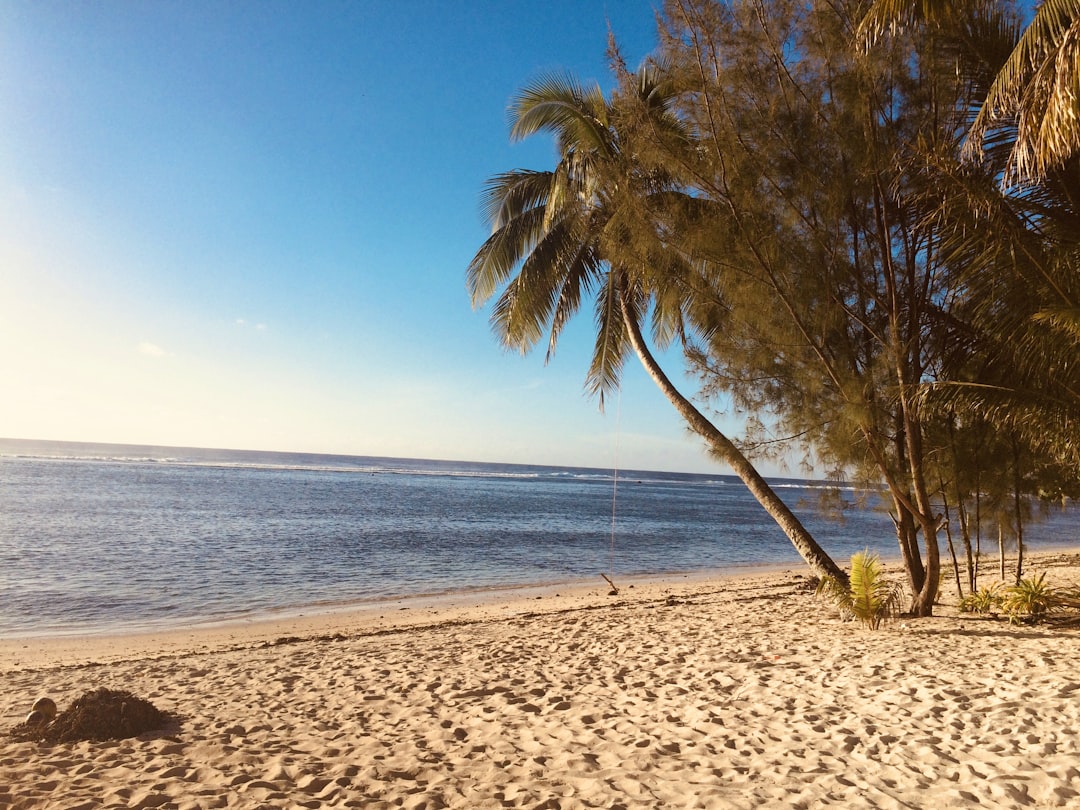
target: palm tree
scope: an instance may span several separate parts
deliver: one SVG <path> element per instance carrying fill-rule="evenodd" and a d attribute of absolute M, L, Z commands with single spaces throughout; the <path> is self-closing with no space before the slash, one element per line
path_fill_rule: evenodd
<path fill-rule="evenodd" d="M 486 186 L 482 208 L 493 230 L 467 268 L 467 286 L 475 307 L 498 294 L 491 318 L 495 334 L 503 345 L 527 353 L 547 335 L 549 358 L 563 329 L 587 296 L 594 295 L 597 334 L 585 388 L 600 398 L 617 387 L 624 358 L 632 349 L 657 385 L 694 431 L 703 437 L 714 454 L 729 465 L 783 530 L 814 573 L 847 581 L 847 577 L 764 480 L 738 447 L 679 392 L 652 355 L 641 329 L 643 318 L 652 309 L 654 332 L 665 338 L 681 334 L 685 328 L 679 257 L 665 249 L 641 211 L 678 189 L 672 177 L 645 165 L 621 145 L 618 98 L 609 103 L 598 86 L 584 88 L 569 76 L 547 76 L 525 87 L 510 105 L 511 137 L 518 140 L 544 131 L 555 136 L 560 161 L 552 171 L 515 170 L 494 176 Z M 627 85 L 637 109 L 645 110 L 652 128 L 678 134 L 682 124 L 669 110 L 671 95 L 655 65 L 645 65 Z"/>
<path fill-rule="evenodd" d="M 988 134 L 1003 124 L 1012 129 L 1010 155 L 1004 176 L 1007 182 L 1037 183 L 1075 159 L 1080 149 L 1080 2 L 1076 0 L 1044 0 L 1006 60 L 1001 64 L 971 126 L 966 151 L 971 158 L 982 154 Z M 886 31 L 913 25 L 927 25 L 958 30 L 970 12 L 994 8 L 984 0 L 969 0 L 960 4 L 952 0 L 875 0 L 860 25 L 860 34 L 869 43 Z"/>

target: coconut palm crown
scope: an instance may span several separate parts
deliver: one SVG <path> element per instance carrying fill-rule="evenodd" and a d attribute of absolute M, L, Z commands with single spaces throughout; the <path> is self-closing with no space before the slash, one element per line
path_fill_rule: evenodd
<path fill-rule="evenodd" d="M 636 177 L 632 161 L 624 159 L 612 120 L 612 108 L 598 86 L 584 88 L 570 76 L 548 75 L 526 86 L 510 105 L 511 137 L 516 141 L 545 131 L 554 135 L 560 159 L 553 171 L 517 169 L 494 176 L 484 190 L 482 210 L 493 231 L 467 268 L 467 286 L 474 306 L 480 306 L 499 292 L 491 316 L 493 330 L 503 346 L 527 353 L 547 336 L 547 358 L 552 356 L 563 329 L 587 298 L 595 296 L 596 342 L 585 386 L 601 400 L 616 388 L 629 345 L 624 320 L 624 301 L 635 318 L 643 316 L 642 281 L 608 260 L 629 242 L 625 221 L 629 212 L 619 201 L 630 183 L 661 185 L 655 178 Z M 644 67 L 640 73 L 643 96 L 656 93 L 655 71 Z M 675 312 L 654 312 L 654 323 L 680 316 Z M 681 327 L 669 319 L 659 333 L 674 334 Z"/>

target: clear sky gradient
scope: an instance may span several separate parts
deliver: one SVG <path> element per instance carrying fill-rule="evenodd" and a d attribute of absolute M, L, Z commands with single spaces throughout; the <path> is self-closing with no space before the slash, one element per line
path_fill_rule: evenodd
<path fill-rule="evenodd" d="M 621 398 L 602 415 L 582 390 L 592 336 L 592 311 L 584 311 L 546 367 L 542 349 L 526 358 L 504 352 L 491 336 L 487 311 L 472 311 L 464 285 L 464 269 L 487 234 L 477 203 L 486 178 L 514 167 L 548 168 L 556 155 L 549 139 L 509 144 L 505 110 L 510 97 L 529 79 L 554 70 L 610 85 L 605 53 L 609 22 L 632 66 L 656 45 L 654 7 L 649 0 L 561 0 L 458 3 L 378 0 L 350 2 L 69 2 L 6 0 L 0 4 L 0 346 L 4 347 L 0 437 L 279 450 L 691 471 L 720 471 L 631 357 Z"/>

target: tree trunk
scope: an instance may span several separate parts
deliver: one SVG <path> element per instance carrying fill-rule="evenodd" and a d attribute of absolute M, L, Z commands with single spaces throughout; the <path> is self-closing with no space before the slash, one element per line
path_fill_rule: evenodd
<path fill-rule="evenodd" d="M 953 483 L 953 488 L 956 501 L 956 510 L 966 557 L 968 593 L 975 594 L 975 569 L 974 571 L 968 511 L 966 505 L 966 498 L 964 490 L 960 483 L 959 471 L 962 467 L 960 461 L 956 443 L 956 430 L 952 411 L 947 421 L 950 450 L 953 468 L 956 472 L 956 479 Z M 946 517 L 948 521 L 948 502 L 946 494 L 946 487 L 942 484 L 942 493 Z M 951 553 L 952 549 L 951 533 L 947 527 Z M 958 585 L 959 590 L 959 573 L 957 573 Z M 962 589 L 959 597 L 963 598 Z M 955 553 L 953 553 L 954 559 L 955 566 Z"/>
<path fill-rule="evenodd" d="M 913 597 L 921 592 L 925 581 L 925 570 L 919 546 L 913 498 L 909 487 L 902 491 L 900 481 L 888 472 L 887 463 L 883 456 L 878 456 L 878 464 L 890 486 L 897 516 L 894 520 L 904 566 L 909 578 L 909 584 Z M 899 420 L 893 441 L 898 470 L 907 467 L 908 447 L 906 437 L 906 430 L 903 420 Z"/>
<path fill-rule="evenodd" d="M 981 562 L 981 532 L 982 524 L 981 505 L 980 478 L 977 471 L 975 486 L 975 565 L 974 574 L 972 578 L 972 594 L 976 591 L 978 580 L 979 566 Z"/>
<path fill-rule="evenodd" d="M 925 574 L 922 588 L 915 596 L 912 606 L 912 612 L 915 616 L 928 617 L 933 615 L 933 608 L 940 584 L 940 551 L 937 537 L 939 520 L 933 516 L 931 502 L 927 491 L 923 465 L 923 449 L 921 425 L 914 406 L 905 392 L 905 378 L 902 367 L 898 361 L 897 377 L 900 383 L 900 397 L 908 466 L 916 511 L 913 516 L 922 530 L 926 553 Z"/>
<path fill-rule="evenodd" d="M 950 516 L 947 497 L 944 485 L 941 490 L 944 516 L 944 525 L 948 549 L 952 560 L 956 585 L 958 594 L 958 598 L 962 600 L 964 596 L 961 579 L 957 555 L 955 549 L 952 537 Z"/>
<path fill-rule="evenodd" d="M 1016 568 L 1016 583 L 1018 587 L 1022 581 L 1024 554 L 1022 502 L 1021 492 L 1022 482 L 1020 470 L 1020 459 L 1019 446 L 1014 437 L 1013 441 L 1014 481 L 1014 505 L 1016 524 L 1016 534 L 1018 554 Z"/>
<path fill-rule="evenodd" d="M 958 516 L 960 523 L 967 566 L 968 591 L 973 595 L 976 591 L 976 575 L 974 558 L 970 532 L 970 517 L 962 499 L 958 502 Z"/>
<path fill-rule="evenodd" d="M 998 529 L 999 565 L 1000 569 L 1000 577 L 1003 583 L 1006 576 L 1005 539 L 1004 538 L 1004 528 L 999 518 Z"/>
<path fill-rule="evenodd" d="M 653 380 L 694 432 L 702 436 L 719 458 L 728 464 L 769 515 L 775 520 L 812 571 L 819 576 L 831 576 L 847 587 L 848 576 L 817 543 L 801 523 L 734 443 L 720 431 L 685 397 L 680 393 L 660 367 L 646 345 L 636 318 L 630 310 L 624 294 L 620 295 L 620 304 L 629 339 L 640 361 Z"/>
<path fill-rule="evenodd" d="M 922 590 L 917 594 L 912 607 L 913 614 L 920 617 L 928 617 L 933 615 L 933 606 L 936 601 L 940 580 L 940 553 L 935 525 L 925 520 L 920 520 L 924 535 L 926 550 L 926 574 Z"/>
<path fill-rule="evenodd" d="M 918 594 L 922 589 L 925 577 L 925 573 L 918 545 L 917 531 L 914 519 L 910 511 L 894 496 L 894 504 L 897 514 L 893 519 L 904 566 L 909 578 L 909 584 L 912 594 Z"/>
<path fill-rule="evenodd" d="M 1020 585 L 1022 581 L 1024 557 L 1024 551 L 1021 526 L 1018 520 L 1017 531 L 1017 538 L 1018 554 L 1017 558 L 1015 584 Z"/>

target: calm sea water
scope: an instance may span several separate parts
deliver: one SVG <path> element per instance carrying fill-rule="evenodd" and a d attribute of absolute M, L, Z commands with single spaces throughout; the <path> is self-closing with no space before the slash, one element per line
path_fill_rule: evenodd
<path fill-rule="evenodd" d="M 734 477 L 622 471 L 615 487 L 611 471 L 378 458 L 0 440 L 0 637 L 173 626 L 284 610 L 477 589 L 598 579 L 601 572 L 617 576 L 722 570 L 765 564 L 803 565 L 785 537 Z M 866 546 L 888 557 L 897 555 L 892 523 L 876 499 L 844 509 L 841 521 L 825 517 L 817 507 L 825 485 L 781 479 L 772 483 L 838 562 Z M 1029 530 L 1032 547 L 1080 543 L 1077 513 L 1054 514 Z M 846 489 L 845 500 L 854 501 L 858 493 Z"/>

